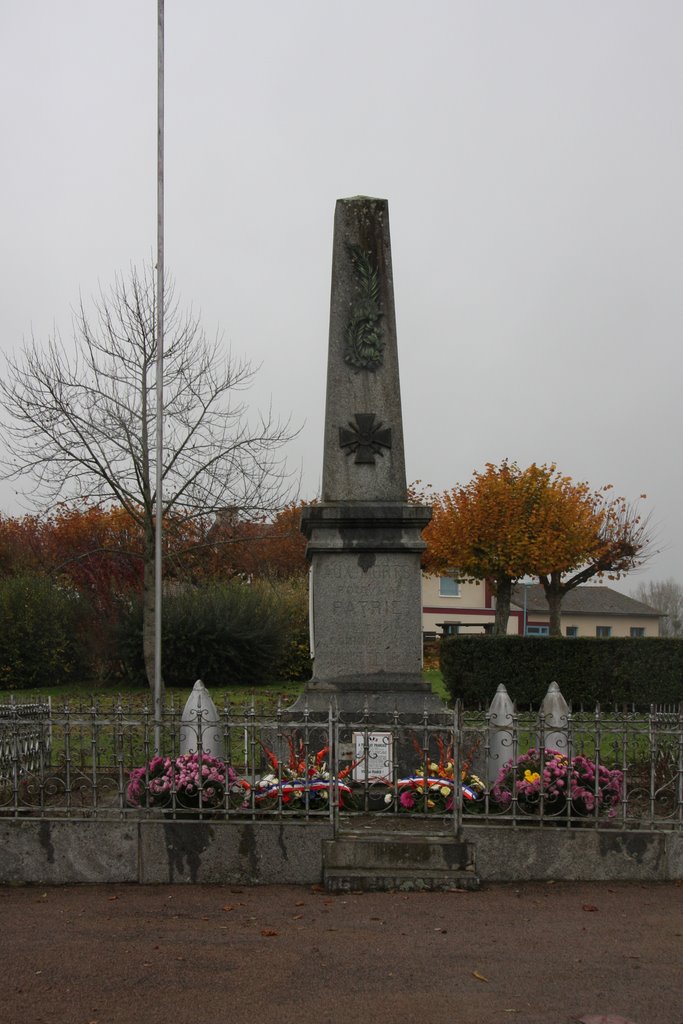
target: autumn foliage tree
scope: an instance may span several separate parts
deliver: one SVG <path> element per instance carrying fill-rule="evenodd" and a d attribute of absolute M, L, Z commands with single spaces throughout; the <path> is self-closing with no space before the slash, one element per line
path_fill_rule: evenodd
<path fill-rule="evenodd" d="M 300 520 L 304 502 L 292 502 L 272 517 L 246 521 L 229 512 L 217 516 L 209 523 L 201 523 L 202 537 L 197 537 L 188 554 L 193 560 L 198 578 L 218 578 L 227 579 L 238 576 L 244 579 L 254 578 L 276 580 L 305 578 L 309 569 L 305 556 L 306 541 L 300 529 Z"/>
<path fill-rule="evenodd" d="M 427 571 L 457 570 L 465 579 L 488 579 L 496 597 L 495 634 L 506 633 L 513 582 L 527 575 L 538 576 L 549 602 L 551 634 L 559 635 L 561 600 L 568 591 L 597 575 L 608 574 L 613 578 L 642 563 L 648 554 L 650 537 L 647 520 L 641 518 L 636 508 L 619 497 L 611 497 L 609 485 L 596 491 L 559 473 L 555 465 L 532 465 L 522 470 L 516 463 L 505 460 L 499 465 L 487 464 L 484 472 L 475 472 L 471 481 L 433 497 L 433 518 L 424 533 L 428 546 L 424 562 Z"/>
<path fill-rule="evenodd" d="M 0 578 L 23 578 L 26 587 L 32 579 L 39 594 L 52 582 L 60 593 L 79 596 L 78 641 L 93 678 L 106 679 L 120 670 L 123 653 L 120 647 L 119 625 L 128 621 L 144 590 L 144 532 L 122 506 L 99 507 L 83 501 L 61 504 L 46 514 L 0 515 Z M 269 519 L 245 522 L 235 513 L 190 520 L 168 514 L 163 527 L 166 584 L 178 584 L 168 593 L 195 595 L 198 611 L 209 606 L 202 601 L 200 592 L 233 580 L 270 584 L 270 607 L 280 606 L 279 621 L 292 618 L 292 633 L 305 634 L 305 580 L 307 569 L 304 538 L 299 528 L 301 503 L 292 503 Z"/>
<path fill-rule="evenodd" d="M 19 517 L 0 516 L 0 575 L 6 576 L 25 571 L 37 572 L 62 581 L 78 592 L 89 597 L 97 608 L 108 612 L 116 599 L 142 585 L 142 536 L 138 526 L 122 508 L 114 507 L 106 509 L 81 503 L 71 506 L 64 503 L 45 515 L 32 514 Z"/>
<path fill-rule="evenodd" d="M 523 471 L 514 463 L 505 461 L 499 467 L 488 463 L 483 473 L 475 472 L 470 482 L 433 496 L 433 518 L 423 534 L 428 546 L 424 561 L 426 571 L 441 572 L 456 569 L 463 578 L 488 580 L 496 597 L 495 634 L 506 633 L 513 582 L 533 571 L 535 549 L 531 524 L 544 483 L 543 476 L 535 466 Z"/>

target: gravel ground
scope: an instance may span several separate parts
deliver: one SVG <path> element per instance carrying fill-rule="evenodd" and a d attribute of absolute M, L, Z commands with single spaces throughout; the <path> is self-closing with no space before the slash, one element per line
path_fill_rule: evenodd
<path fill-rule="evenodd" d="M 683 888 L 680 884 L 572 883 L 489 884 L 479 892 L 330 895 L 318 887 L 156 886 L 0 887 L 0 941 L 4 976 L 0 993 L 0 1024 L 192 1024 L 196 1021 L 339 1024 L 424 1022 L 428 1024 L 562 1024 L 575 1021 L 646 1024 L 683 1024 Z"/>

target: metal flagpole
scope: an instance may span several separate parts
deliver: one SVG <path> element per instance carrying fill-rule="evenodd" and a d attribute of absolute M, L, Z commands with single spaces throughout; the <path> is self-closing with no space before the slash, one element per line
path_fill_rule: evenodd
<path fill-rule="evenodd" d="M 162 693 L 162 540 L 163 518 L 163 365 L 164 323 L 164 0 L 158 0 L 158 69 L 157 138 L 157 251 L 156 274 L 156 324 L 157 330 L 156 345 L 156 477 L 155 570 L 154 683 L 154 739 L 155 755 L 161 754 Z"/>

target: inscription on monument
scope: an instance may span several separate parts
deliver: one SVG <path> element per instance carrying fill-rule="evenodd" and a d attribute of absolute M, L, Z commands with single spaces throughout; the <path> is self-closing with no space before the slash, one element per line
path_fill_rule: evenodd
<path fill-rule="evenodd" d="M 377 580 L 390 581 L 398 585 L 404 582 L 408 584 L 414 581 L 414 574 L 413 567 L 409 565 L 376 563 L 368 570 L 367 575 L 359 576 L 356 561 L 349 561 L 337 556 L 332 563 L 325 567 L 325 576 L 336 581 L 348 581 L 353 582 L 354 588 L 365 585 L 372 590 Z"/>

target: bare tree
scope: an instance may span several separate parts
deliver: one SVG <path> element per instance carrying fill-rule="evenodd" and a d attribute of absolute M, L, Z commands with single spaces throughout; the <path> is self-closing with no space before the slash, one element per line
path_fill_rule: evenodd
<path fill-rule="evenodd" d="M 671 577 L 662 581 L 652 581 L 648 583 L 640 583 L 632 594 L 636 599 L 660 611 L 666 617 L 660 621 L 660 636 L 676 637 L 683 635 L 683 587 Z"/>
<path fill-rule="evenodd" d="M 154 678 L 155 453 L 156 439 L 156 293 L 153 267 L 145 266 L 141 272 L 132 267 L 128 279 L 118 275 L 109 292 L 101 289 L 91 316 L 81 301 L 74 314 L 72 346 L 66 347 L 57 333 L 41 348 L 33 338 L 17 356 L 9 357 L 0 384 L 0 400 L 7 414 L 0 430 L 8 454 L 2 463 L 4 479 L 32 483 L 29 493 L 45 507 L 66 496 L 118 502 L 144 530 L 143 641 L 146 671 L 151 686 Z M 281 507 L 287 497 L 288 482 L 281 454 L 282 446 L 295 435 L 289 423 L 278 420 L 270 411 L 251 422 L 240 394 L 251 385 L 256 371 L 250 363 L 223 352 L 220 337 L 210 342 L 194 314 L 180 312 L 169 281 L 165 297 L 163 514 L 181 522 L 211 515 L 226 508 L 239 509 L 242 518 L 269 513 Z"/>

